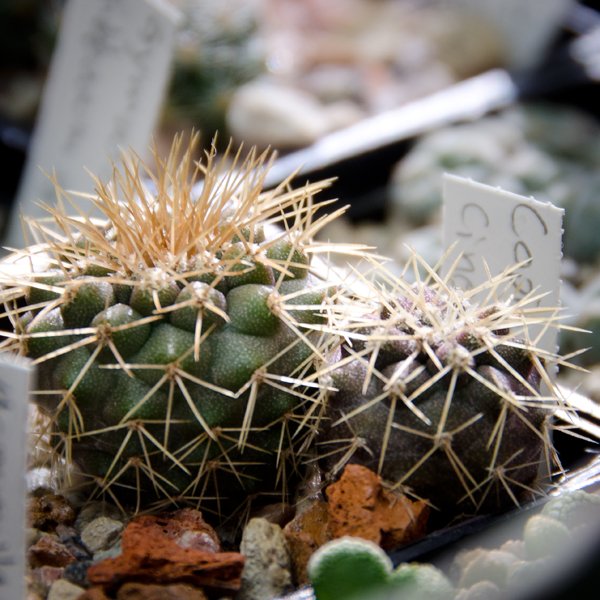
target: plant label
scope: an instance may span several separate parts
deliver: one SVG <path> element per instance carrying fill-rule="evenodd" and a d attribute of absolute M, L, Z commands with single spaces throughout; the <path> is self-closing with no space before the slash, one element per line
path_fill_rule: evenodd
<path fill-rule="evenodd" d="M 179 14 L 167 0 L 70 0 L 65 6 L 60 33 L 54 53 L 20 187 L 12 213 L 6 243 L 13 247 L 22 247 L 24 239 L 19 215 L 38 219 L 49 215 L 37 203 L 53 203 L 55 198 L 53 185 L 48 176 L 54 172 L 60 185 L 66 189 L 93 192 L 93 183 L 87 169 L 103 179 L 110 175 L 109 158 L 116 158 L 120 149 L 132 149 L 143 155 L 147 149 L 161 106 L 168 77 Z M 81 210 L 85 213 L 95 215 L 90 205 L 82 201 Z"/>
<path fill-rule="evenodd" d="M 552 205 L 453 175 L 445 174 L 443 182 L 443 243 L 445 248 L 451 248 L 451 254 L 445 263 L 447 271 L 455 261 L 454 269 L 450 274 L 450 282 L 457 287 L 471 289 L 514 265 L 520 265 L 505 291 L 517 301 L 529 293 L 538 297 L 530 306 L 558 311 L 560 304 L 560 268 L 562 256 L 562 222 L 564 210 Z M 530 338 L 539 347 L 554 354 L 557 349 L 557 331 L 553 326 L 547 327 L 541 322 L 528 328 Z"/>
<path fill-rule="evenodd" d="M 28 360 L 15 355 L 5 354 L 0 356 L 0 599 L 17 599 L 25 597 L 24 583 L 25 569 L 25 522 L 26 488 L 25 482 L 27 437 L 26 429 L 30 387 L 33 370 Z"/>

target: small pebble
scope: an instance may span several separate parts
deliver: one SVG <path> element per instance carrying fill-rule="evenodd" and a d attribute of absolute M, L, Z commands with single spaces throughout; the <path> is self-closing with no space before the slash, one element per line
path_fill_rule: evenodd
<path fill-rule="evenodd" d="M 58 579 L 51 586 L 46 600 L 77 600 L 85 590 L 79 586 L 72 583 L 64 579 Z"/>
<path fill-rule="evenodd" d="M 101 551 L 108 550 L 115 542 L 122 531 L 124 526 L 122 522 L 105 516 L 99 516 L 88 523 L 81 532 L 81 539 L 86 548 L 93 554 Z"/>
<path fill-rule="evenodd" d="M 254 518 L 249 521 L 244 530 L 240 547 L 240 551 L 244 556 L 246 560 L 242 574 L 242 584 L 238 596 L 238 600 L 263 600 L 283 595 L 292 590 L 291 562 L 284 533 L 278 525 L 269 522 L 263 518 Z"/>
<path fill-rule="evenodd" d="M 84 505 L 80 510 L 74 524 L 75 528 L 80 532 L 92 521 L 98 517 L 104 516 L 117 520 L 121 520 L 122 514 L 116 506 L 100 501 L 95 501 Z"/>
<path fill-rule="evenodd" d="M 85 587 L 89 584 L 87 577 L 87 570 L 92 563 L 92 560 L 81 560 L 70 564 L 65 567 L 63 575 L 63 578 L 77 585 Z"/>

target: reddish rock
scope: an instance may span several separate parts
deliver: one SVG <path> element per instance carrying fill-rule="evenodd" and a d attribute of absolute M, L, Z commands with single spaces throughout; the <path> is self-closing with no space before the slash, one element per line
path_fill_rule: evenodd
<path fill-rule="evenodd" d="M 116 600 L 206 600 L 206 595 L 199 589 L 186 584 L 156 585 L 157 584 L 126 583 L 117 591 Z"/>
<path fill-rule="evenodd" d="M 122 554 L 114 558 L 109 558 L 89 567 L 88 578 L 91 584 L 103 586 L 107 589 L 116 589 L 128 581 L 160 584 L 187 583 L 213 591 L 223 593 L 236 592 L 240 587 L 244 558 L 241 554 L 233 552 L 215 552 L 178 545 L 185 522 L 199 526 L 198 515 L 180 511 L 174 515 L 152 516 L 140 516 L 130 522 L 124 530 L 122 538 Z"/>
<path fill-rule="evenodd" d="M 200 511 L 188 508 L 184 508 L 170 515 L 165 527 L 164 531 L 167 536 L 171 538 L 182 548 L 189 548 L 211 552 L 220 552 L 221 548 L 220 541 L 216 532 L 210 525 L 205 522 Z"/>
<path fill-rule="evenodd" d="M 31 497 L 28 502 L 28 518 L 30 526 L 39 529 L 46 531 L 52 531 L 58 524 L 69 525 L 74 523 L 76 515 L 75 511 L 69 502 L 61 495 L 50 493 L 44 493 L 43 495 Z"/>
<path fill-rule="evenodd" d="M 309 583 L 306 567 L 311 555 L 322 545 L 331 539 L 328 526 L 328 508 L 326 502 L 315 500 L 307 509 L 298 515 L 284 527 L 284 532 L 289 549 L 292 568 L 292 574 L 296 585 L 303 585 Z"/>
<path fill-rule="evenodd" d="M 41 591 L 45 595 L 51 586 L 55 581 L 63 576 L 64 568 L 49 566 L 42 566 L 42 567 L 31 569 L 31 577 L 30 579 L 32 587 L 38 591 Z"/>
<path fill-rule="evenodd" d="M 27 552 L 27 556 L 30 566 L 34 568 L 43 566 L 60 567 L 64 567 L 76 561 L 75 556 L 70 552 L 68 548 L 55 537 L 51 535 L 43 535 L 34 545 L 30 546 Z"/>
<path fill-rule="evenodd" d="M 347 466 L 339 480 L 325 489 L 328 500 L 329 531 L 332 537 L 337 538 L 345 535 L 358 537 L 372 541 L 389 550 L 424 536 L 429 510 L 424 501 L 411 501 L 403 495 L 384 490 L 380 477 L 365 467 L 351 464 Z"/>

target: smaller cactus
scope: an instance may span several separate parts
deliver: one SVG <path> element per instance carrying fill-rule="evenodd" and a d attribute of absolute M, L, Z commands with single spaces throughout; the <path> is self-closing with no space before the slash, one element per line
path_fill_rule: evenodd
<path fill-rule="evenodd" d="M 390 588 L 393 598 L 400 600 L 450 600 L 454 598 L 455 594 L 454 586 L 441 570 L 431 564 L 405 563 L 398 566 L 391 575 L 390 582 Z"/>
<path fill-rule="evenodd" d="M 322 464 L 331 477 L 348 462 L 362 464 L 379 474 L 388 484 L 427 500 L 446 517 L 484 510 L 497 510 L 538 492 L 537 479 L 540 463 L 554 460 L 547 420 L 562 400 L 546 371 L 545 359 L 558 359 L 529 343 L 527 323 L 539 320 L 539 309 L 532 320 L 527 314 L 534 299 L 528 296 L 517 303 L 493 301 L 495 290 L 505 281 L 506 273 L 492 280 L 487 288 L 491 303 L 483 305 L 472 301 L 472 294 L 451 288 L 430 268 L 428 278 L 411 285 L 378 271 L 377 277 L 390 285 L 384 289 L 373 284 L 374 310 L 368 319 L 357 319 L 348 333 L 349 340 L 338 367 L 331 370 L 332 387 L 336 389 L 327 405 L 328 424 L 320 437 Z M 541 394 L 541 381 L 550 389 L 550 394 Z M 554 323 L 549 315 L 548 327 Z"/>
<path fill-rule="evenodd" d="M 448 578 L 438 569 L 431 564 L 403 563 L 394 570 L 391 560 L 379 546 L 367 540 L 346 536 L 331 541 L 320 547 L 312 556 L 308 564 L 308 574 L 314 589 L 316 600 L 368 600 L 396 599 L 409 600 L 429 599 L 434 600 L 451 600 L 454 596 L 454 589 Z"/>
<path fill-rule="evenodd" d="M 528 520 L 524 529 L 524 538 L 526 555 L 529 560 L 541 559 L 556 555 L 558 549 L 563 548 L 572 542 L 572 536 L 568 527 L 558 520 L 546 515 L 535 515 Z"/>
<path fill-rule="evenodd" d="M 557 496 L 551 499 L 545 504 L 541 514 L 546 517 L 550 517 L 559 521 L 571 529 L 581 526 L 589 525 L 591 523 L 600 523 L 600 497 L 581 490 L 573 490 L 575 491 L 564 492 Z"/>
<path fill-rule="evenodd" d="M 345 536 L 331 541 L 320 547 L 311 557 L 308 564 L 308 574 L 313 587 L 317 600 L 336 600 L 342 598 L 346 600 L 358 600 L 366 598 L 371 594 L 382 591 L 389 583 L 392 570 L 392 562 L 385 552 L 377 545 L 372 542 L 358 538 Z"/>

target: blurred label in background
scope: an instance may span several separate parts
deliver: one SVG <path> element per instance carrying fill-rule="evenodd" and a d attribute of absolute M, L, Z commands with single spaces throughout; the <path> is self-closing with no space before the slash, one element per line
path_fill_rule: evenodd
<path fill-rule="evenodd" d="M 450 259 L 444 262 L 447 269 L 453 264 L 453 258 L 459 257 L 450 281 L 452 285 L 468 290 L 474 288 L 506 270 L 520 264 L 505 289 L 498 288 L 499 300 L 505 300 L 509 293 L 517 302 L 527 295 L 541 296 L 533 303 L 527 305 L 531 309 L 538 307 L 548 309 L 540 317 L 540 324 L 528 328 L 528 334 L 535 345 L 551 353 L 557 352 L 557 329 L 547 324 L 544 314 L 560 307 L 560 269 L 562 257 L 562 225 L 564 210 L 548 202 L 543 202 L 457 176 L 445 174 L 443 182 L 443 239 L 444 249 L 454 245 Z"/>
<path fill-rule="evenodd" d="M 161 107 L 170 66 L 179 13 L 166 0 L 70 0 L 65 7 L 58 41 L 53 57 L 31 145 L 5 242 L 12 247 L 21 247 L 24 241 L 19 214 L 35 218 L 48 216 L 39 206 L 39 202 L 54 203 L 55 196 L 52 183 L 42 171 L 49 173 L 55 171 L 59 183 L 66 189 L 93 192 L 93 183 L 86 168 L 104 180 L 110 173 L 109 158 L 117 158 L 118 150 L 132 148 L 144 155 Z M 90 207 L 82 206 L 86 213 Z"/>
<path fill-rule="evenodd" d="M 509 67 L 516 69 L 525 69 L 533 67 L 541 60 L 548 46 L 553 40 L 560 26 L 571 7 L 575 4 L 574 0 L 440 0 L 441 4 L 451 9 L 463 9 L 472 13 L 493 25 L 504 39 Z"/>

